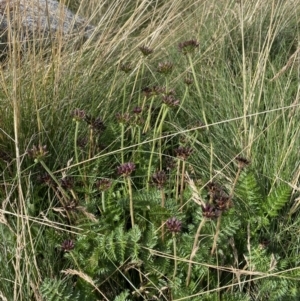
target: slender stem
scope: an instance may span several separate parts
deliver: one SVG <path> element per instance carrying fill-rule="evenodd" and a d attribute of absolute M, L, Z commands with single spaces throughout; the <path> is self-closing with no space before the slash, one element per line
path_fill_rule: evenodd
<path fill-rule="evenodd" d="M 206 117 L 204 105 L 202 95 L 198 82 L 194 68 L 193 62 L 191 57 L 189 54 L 187 55 L 192 72 L 195 84 L 200 100 L 202 108 L 202 110 L 203 120 L 207 128 L 208 123 Z"/>
<path fill-rule="evenodd" d="M 66 202 L 68 198 L 67 192 L 66 194 L 65 190 L 61 187 L 61 185 L 54 175 L 48 167 L 43 160 L 39 160 L 36 162 L 39 162 L 47 172 L 53 180 L 57 185 L 63 196 L 65 200 Z M 64 205 L 66 204 L 61 204 Z"/>
<path fill-rule="evenodd" d="M 75 131 L 74 140 L 74 144 L 75 158 L 77 166 L 79 162 L 78 155 L 78 150 L 77 145 L 78 135 L 79 125 L 79 121 L 76 121 Z"/>
<path fill-rule="evenodd" d="M 142 127 L 138 126 L 137 135 L 137 140 L 138 148 L 141 148 L 140 144 L 141 142 L 141 128 Z"/>
<path fill-rule="evenodd" d="M 183 97 L 180 103 L 180 105 L 175 115 L 175 117 L 178 115 L 179 111 L 183 109 L 185 100 L 187 96 L 188 92 L 188 90 L 189 90 L 187 86 L 186 87 L 185 92 Z"/>
<path fill-rule="evenodd" d="M 210 140 L 210 177 L 212 180 L 213 176 L 213 163 L 214 153 L 213 144 L 211 140 L 212 139 L 208 139 Z"/>
<path fill-rule="evenodd" d="M 180 210 L 182 213 L 183 199 L 184 186 L 184 182 L 185 166 L 186 162 L 183 159 L 182 168 L 181 180 L 180 191 Z"/>
<path fill-rule="evenodd" d="M 222 214 L 221 213 L 217 220 L 216 232 L 214 236 L 213 247 L 212 245 L 211 255 L 213 255 L 215 251 L 217 246 L 217 242 L 220 231 L 220 227 Z"/>
<path fill-rule="evenodd" d="M 192 268 L 192 264 L 193 258 L 194 258 L 199 247 L 199 243 L 198 243 L 201 230 L 204 225 L 206 221 L 206 218 L 203 218 L 200 223 L 197 230 L 194 240 L 193 247 L 190 256 L 188 270 L 186 281 L 186 286 L 188 286 L 190 282 Z"/>
<path fill-rule="evenodd" d="M 124 146 L 124 140 L 125 128 L 123 123 L 120 124 L 121 128 L 121 163 L 124 164 L 124 154 L 123 150 Z"/>
<path fill-rule="evenodd" d="M 77 201 L 78 199 L 78 197 L 73 189 L 70 189 L 70 192 L 73 198 L 73 199 Z"/>
<path fill-rule="evenodd" d="M 138 106 L 140 106 L 140 97 L 141 99 L 140 95 L 141 96 L 140 94 L 142 90 L 142 80 L 140 80 L 139 85 L 139 93 L 138 102 Z M 142 62 L 141 74 L 140 78 L 143 79 L 144 74 L 145 64 L 144 59 Z"/>
<path fill-rule="evenodd" d="M 151 150 L 149 162 L 148 167 L 147 183 L 146 185 L 147 189 L 148 190 L 149 190 L 150 180 L 151 174 L 151 170 L 153 158 L 155 147 L 155 139 L 152 144 L 152 148 Z"/>
<path fill-rule="evenodd" d="M 164 110 L 164 106 L 162 105 L 160 109 L 159 113 L 156 120 L 153 132 L 154 134 L 154 139 L 156 136 L 157 131 L 158 127 L 158 124 L 160 120 L 160 118 Z"/>
<path fill-rule="evenodd" d="M 131 182 L 131 178 L 129 177 L 127 177 L 128 183 L 128 189 L 130 201 L 130 210 L 131 224 L 133 228 L 135 224 L 134 221 L 134 213 L 133 200 L 132 189 Z"/>
<path fill-rule="evenodd" d="M 93 149 L 94 145 L 93 140 L 93 130 L 94 129 L 90 128 L 90 135 L 89 139 L 90 139 L 89 156 L 89 159 L 93 158 L 92 157 Z"/>
<path fill-rule="evenodd" d="M 131 125 L 130 127 L 131 131 L 131 141 L 134 141 L 136 130 L 136 126 L 135 125 Z"/>
<path fill-rule="evenodd" d="M 123 100 L 122 109 L 122 113 L 123 115 L 126 109 L 125 108 L 126 93 L 127 80 L 125 80 L 123 88 Z"/>
<path fill-rule="evenodd" d="M 160 124 L 157 130 L 157 133 L 156 137 L 160 137 L 159 141 L 158 139 L 159 150 L 158 150 L 160 161 L 160 169 L 162 169 L 162 138 L 161 140 L 162 134 L 163 124 L 168 112 L 168 107 L 164 107 L 166 108 L 164 109 Z"/>
<path fill-rule="evenodd" d="M 168 108 L 167 106 L 163 106 L 164 108 L 163 113 L 159 127 L 157 129 L 157 134 L 161 134 L 162 132 L 163 124 L 168 112 Z"/>
<path fill-rule="evenodd" d="M 147 190 L 149 190 L 149 185 L 151 174 L 152 161 L 153 161 L 154 152 L 156 144 L 156 137 L 157 139 L 156 132 L 157 134 L 158 123 L 160 119 L 160 117 L 163 111 L 164 106 L 163 105 L 160 109 L 160 111 L 156 121 L 153 133 L 153 140 L 152 147 L 151 151 L 150 156 L 148 167 L 147 184 Z"/>
<path fill-rule="evenodd" d="M 174 266 L 173 279 L 175 279 L 177 272 L 177 259 L 176 244 L 176 233 L 173 232 L 172 234 L 173 240 L 173 248 L 174 252 L 173 250 L 174 256 Z"/>
<path fill-rule="evenodd" d="M 239 168 L 236 175 L 234 182 L 232 186 L 231 192 L 229 198 L 232 199 L 235 188 L 239 177 L 242 169 L 240 168 Z"/>
<path fill-rule="evenodd" d="M 145 124 L 143 131 L 143 133 L 146 133 L 147 132 L 149 127 L 150 127 L 151 119 L 152 108 L 154 100 L 154 97 L 151 97 L 151 99 L 150 106 L 149 106 L 147 118 Z M 144 103 L 142 109 L 142 111 L 144 107 Z M 146 101 L 146 96 L 145 99 Z"/>
<path fill-rule="evenodd" d="M 102 207 L 104 213 L 106 209 L 105 206 L 105 194 L 103 190 L 101 193 Z"/>
<path fill-rule="evenodd" d="M 179 186 L 180 188 L 179 184 L 180 180 L 180 164 L 181 166 L 180 162 L 181 162 L 178 158 L 177 165 L 176 179 L 175 190 L 175 198 L 176 202 L 178 202 L 179 188 L 180 190 Z"/>
<path fill-rule="evenodd" d="M 72 252 L 69 252 L 70 255 L 74 262 L 77 267 L 77 269 L 80 269 L 80 266 L 77 261 L 75 257 Z"/>
<path fill-rule="evenodd" d="M 163 169 L 162 165 L 163 167 L 162 152 L 162 141 L 160 138 L 158 141 L 158 150 L 159 160 L 160 165 L 159 167 L 161 171 Z"/>
<path fill-rule="evenodd" d="M 168 86 L 169 88 L 168 82 L 168 78 L 166 75 L 165 82 L 165 86 L 166 90 L 165 88 L 166 93 L 168 93 Z"/>
<path fill-rule="evenodd" d="M 75 157 L 76 165 L 77 163 L 79 173 L 82 179 L 84 179 L 84 183 L 85 182 L 85 178 L 82 174 L 82 173 L 79 162 L 78 149 L 77 143 L 78 139 L 79 123 L 81 122 L 77 121 L 76 122 L 75 130 L 74 141 L 74 145 Z"/>
<path fill-rule="evenodd" d="M 163 188 L 161 188 L 161 207 L 164 208 L 165 208 L 165 194 Z M 164 241 L 165 229 L 165 224 L 163 220 L 161 224 L 162 226 L 161 225 L 162 230 L 162 234 L 161 238 L 163 242 Z"/>

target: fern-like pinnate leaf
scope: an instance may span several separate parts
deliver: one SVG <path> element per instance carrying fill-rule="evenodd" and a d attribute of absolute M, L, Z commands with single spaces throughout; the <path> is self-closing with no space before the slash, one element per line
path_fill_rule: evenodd
<path fill-rule="evenodd" d="M 235 233 L 240 229 L 241 223 L 241 222 L 237 216 L 233 216 L 229 215 L 231 216 L 224 216 L 221 223 L 221 230 L 220 237 L 225 236 L 229 237 L 234 236 Z"/>
<path fill-rule="evenodd" d="M 265 209 L 265 213 L 270 217 L 277 217 L 281 209 L 287 204 L 290 199 L 291 195 L 291 189 L 288 185 L 282 184 L 271 192 L 271 193 L 267 198 L 264 209 Z"/>
<path fill-rule="evenodd" d="M 114 301 L 128 301 L 130 300 L 126 298 L 130 295 L 128 290 L 127 290 L 123 292 L 122 293 L 115 297 Z"/>
<path fill-rule="evenodd" d="M 44 300 L 47 301 L 59 301 L 76 300 L 73 295 L 67 284 L 60 280 L 46 278 L 43 282 L 40 288 L 40 291 Z"/>
<path fill-rule="evenodd" d="M 258 184 L 258 182 L 253 172 L 249 171 L 242 173 L 239 179 L 239 181 L 235 191 L 235 195 L 239 198 L 238 202 L 240 206 L 241 204 L 241 209 L 245 209 L 250 213 L 252 212 L 250 211 L 255 211 L 259 210 L 261 205 L 263 202 L 263 195 L 260 188 Z"/>

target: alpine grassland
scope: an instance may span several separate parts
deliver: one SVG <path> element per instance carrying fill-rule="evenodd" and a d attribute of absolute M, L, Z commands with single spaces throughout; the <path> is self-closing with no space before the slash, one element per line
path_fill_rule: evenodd
<path fill-rule="evenodd" d="M 295 301 L 300 300 L 300 125 L 300 39 L 300 1 L 256 0 L 70 0 L 63 3 L 75 14 L 87 20 L 93 30 L 85 39 L 57 31 L 55 35 L 27 34 L 16 25 L 19 11 L 10 6 L 11 17 L 7 18 L 6 38 L 1 43 L 0 86 L 0 299 L 4 301 L 138 301 L 142 300 L 153 301 Z"/>

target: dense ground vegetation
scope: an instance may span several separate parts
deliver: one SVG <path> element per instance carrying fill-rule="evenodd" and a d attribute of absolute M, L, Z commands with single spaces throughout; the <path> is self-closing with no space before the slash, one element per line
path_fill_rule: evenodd
<path fill-rule="evenodd" d="M 300 300 L 299 237 L 299 63 L 299 1 L 163 0 L 117 1 L 93 1 L 81 0 L 68 3 L 71 8 L 89 19 L 102 34 L 100 40 L 88 40 L 79 48 L 68 41 L 66 46 L 59 38 L 44 50 L 33 47 L 22 48 L 16 40 L 4 55 L 0 71 L 0 131 L 1 200 L 0 219 L 0 300 L 113 300 L 218 300 L 231 301 Z"/>

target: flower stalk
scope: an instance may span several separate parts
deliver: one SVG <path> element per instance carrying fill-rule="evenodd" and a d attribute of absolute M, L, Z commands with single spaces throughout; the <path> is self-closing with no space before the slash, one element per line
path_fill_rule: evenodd
<path fill-rule="evenodd" d="M 173 242 L 173 250 L 174 260 L 174 264 L 173 279 L 175 279 L 177 272 L 177 253 L 176 248 L 177 250 L 176 241 L 176 233 L 173 232 L 172 234 Z"/>
<path fill-rule="evenodd" d="M 133 197 L 132 190 L 131 179 L 129 175 L 127 178 L 128 187 L 129 197 L 130 206 L 130 210 L 131 224 L 133 228 L 135 224 L 134 218 L 134 214 Z"/>
<path fill-rule="evenodd" d="M 189 260 L 188 273 L 187 271 L 186 286 L 188 287 L 190 283 L 190 280 L 191 276 L 193 259 L 195 256 L 199 248 L 199 239 L 201 231 L 203 227 L 206 222 L 206 218 L 204 216 L 200 223 L 197 230 L 194 240 L 193 247 L 190 256 Z"/>
<path fill-rule="evenodd" d="M 171 217 L 173 218 L 169 218 L 166 222 L 166 226 L 168 229 L 172 234 L 173 246 L 174 264 L 173 279 L 175 279 L 177 272 L 177 253 L 176 248 L 177 250 L 176 239 L 176 234 L 180 232 L 181 231 L 182 223 L 175 217 Z"/>
<path fill-rule="evenodd" d="M 121 164 L 117 169 L 118 174 L 123 176 L 126 180 L 127 178 L 127 182 L 129 197 L 129 201 L 131 224 L 133 228 L 135 224 L 134 219 L 134 213 L 133 198 L 131 180 L 131 176 L 130 178 L 131 173 L 135 170 L 135 164 L 131 162 L 126 162 L 128 163 Z"/>

